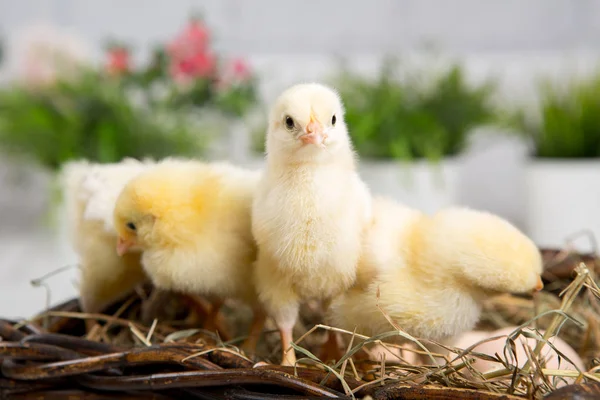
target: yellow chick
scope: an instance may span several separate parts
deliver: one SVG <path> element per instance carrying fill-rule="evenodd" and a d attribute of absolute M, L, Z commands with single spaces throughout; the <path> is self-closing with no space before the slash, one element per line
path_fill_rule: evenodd
<path fill-rule="evenodd" d="M 331 88 L 315 83 L 295 85 L 283 92 L 271 109 L 266 140 L 267 164 L 253 204 L 252 229 L 259 248 L 255 279 L 261 301 L 268 315 L 272 317 L 280 333 L 282 345 L 282 363 L 287 366 L 295 363 L 295 352 L 290 348 L 293 328 L 297 319 L 300 302 L 311 298 L 324 300 L 326 307 L 329 299 L 350 287 L 354 283 L 363 229 L 370 217 L 370 193 L 355 171 L 355 156 L 344 120 L 344 109 L 339 96 Z"/>
<path fill-rule="evenodd" d="M 542 257 L 535 244 L 511 224 L 495 215 L 463 208 L 447 208 L 430 217 L 386 199 L 378 198 L 373 202 L 373 223 L 366 235 L 356 286 L 334 300 L 330 310 L 330 323 L 336 326 L 371 336 L 394 330 L 376 304 L 403 330 L 416 337 L 438 341 L 451 338 L 474 327 L 480 316 L 482 300 L 486 297 L 505 292 L 523 293 L 541 290 Z"/>
<path fill-rule="evenodd" d="M 81 273 L 79 285 L 81 309 L 85 312 L 92 313 L 99 312 L 112 303 L 120 300 L 147 279 L 141 266 L 139 252 L 133 252 L 122 258 L 117 255 L 114 244 L 117 239 L 117 234 L 112 223 L 112 215 L 118 194 L 129 180 L 150 166 L 151 162 L 142 162 L 132 159 L 126 159 L 121 162 L 110 164 L 96 164 L 83 161 L 74 161 L 65 164 L 60 175 L 71 243 L 79 258 Z"/>
<path fill-rule="evenodd" d="M 204 295 L 218 300 L 211 317 L 213 321 L 223 298 L 238 298 L 255 307 L 255 318 L 250 338 L 245 344 L 245 349 L 252 350 L 261 331 L 264 320 L 263 313 L 257 305 L 257 296 L 252 282 L 253 264 L 256 258 L 257 249 L 251 232 L 251 206 L 260 173 L 235 167 L 226 163 L 209 164 L 193 161 L 167 159 L 129 182 L 118 198 L 114 214 L 114 223 L 118 233 L 117 250 L 119 254 L 127 254 L 130 248 L 137 247 L 143 251 L 142 265 L 155 286 L 159 289 L 194 295 Z"/>

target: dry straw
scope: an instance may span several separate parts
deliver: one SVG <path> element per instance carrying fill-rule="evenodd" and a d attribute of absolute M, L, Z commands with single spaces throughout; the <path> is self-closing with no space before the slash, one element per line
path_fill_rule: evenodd
<path fill-rule="evenodd" d="M 70 390 L 107 390 L 123 392 L 157 390 L 175 397 L 221 392 L 236 398 L 270 398 L 282 394 L 300 393 L 305 396 L 361 398 L 368 395 L 375 399 L 396 397 L 439 398 L 440 394 L 468 399 L 520 398 L 539 398 L 554 392 L 566 378 L 579 383 L 600 382 L 600 368 L 595 358 L 600 350 L 600 290 L 594 279 L 594 264 L 587 262 L 570 269 L 574 277 L 561 287 L 560 279 L 555 281 L 560 293 L 542 292 L 534 299 L 502 295 L 485 304 L 481 327 L 493 329 L 514 325 L 519 327 L 505 337 L 504 352 L 491 356 L 474 351 L 478 344 L 496 339 L 490 338 L 466 349 L 453 348 L 443 344 L 412 337 L 384 313 L 390 324 L 391 331 L 371 337 L 322 324 L 322 310 L 305 308 L 300 326 L 312 327 L 301 332 L 293 346 L 302 357 L 294 368 L 279 367 L 270 355 L 279 353 L 275 336 L 266 331 L 258 361 L 245 355 L 234 345 L 243 338 L 224 342 L 217 336 L 191 326 L 182 326 L 182 300 L 175 295 L 165 302 L 163 314 L 149 326 L 139 323 L 143 303 L 152 297 L 143 292 L 137 292 L 114 308 L 111 315 L 79 312 L 75 301 L 47 311 L 30 320 L 17 323 L 0 322 L 0 358 L 4 359 L 0 381 L 0 395 L 17 391 L 36 393 L 71 385 Z M 554 336 L 560 336 L 577 350 L 586 364 L 587 370 L 549 369 L 543 354 L 550 352 L 558 355 L 562 366 L 573 363 L 551 343 Z M 327 332 L 333 332 L 347 339 L 345 354 L 336 363 L 328 364 L 316 357 Z M 533 349 L 523 344 L 527 360 L 519 369 L 516 355 L 520 337 L 536 339 Z M 225 308 L 228 326 L 234 326 L 244 319 L 238 308 Z M 377 359 L 364 359 L 374 345 L 381 345 L 390 354 Z M 477 359 L 493 363 L 498 367 L 482 374 L 472 366 Z M 414 353 L 422 362 L 415 364 L 407 360 L 406 353 Z M 245 384 L 269 384 L 254 386 L 251 392 Z M 92 327 L 86 333 L 82 321 Z M 33 384 L 33 377 L 44 385 Z M 231 389 L 232 384 L 243 386 Z M 37 322 L 44 321 L 43 329 Z"/>

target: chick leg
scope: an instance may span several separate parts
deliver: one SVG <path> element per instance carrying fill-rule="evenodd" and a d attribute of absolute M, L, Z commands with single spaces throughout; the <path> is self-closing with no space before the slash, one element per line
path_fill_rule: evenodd
<path fill-rule="evenodd" d="M 291 348 L 291 344 L 293 340 L 293 334 L 292 334 L 294 323 L 295 325 L 295 318 L 294 321 L 289 321 L 281 322 L 277 324 L 279 329 L 281 339 L 282 349 L 282 360 L 281 365 L 286 366 L 294 366 L 296 362 L 295 350 Z"/>
<path fill-rule="evenodd" d="M 290 299 L 289 298 L 287 304 L 283 302 L 277 305 L 277 309 L 271 313 L 280 334 L 282 350 L 282 360 L 281 365 L 288 366 L 294 366 L 296 362 L 295 350 L 291 346 L 293 339 L 293 329 L 297 320 L 299 312 L 299 303 Z"/>
<path fill-rule="evenodd" d="M 141 317 L 142 323 L 147 325 L 151 324 L 153 320 L 158 316 L 159 311 L 165 302 L 169 297 L 169 292 L 155 287 L 147 300 L 142 304 L 141 311 Z"/>
<path fill-rule="evenodd" d="M 266 315 L 263 310 L 259 307 L 255 307 L 253 311 L 253 319 L 252 324 L 249 330 L 249 334 L 247 339 L 242 343 L 241 347 L 244 352 L 251 354 L 255 353 L 259 338 L 263 330 L 266 319 Z"/>
<path fill-rule="evenodd" d="M 204 298 L 194 295 L 186 295 L 185 297 L 190 303 L 194 310 L 201 316 L 205 316 L 203 328 L 207 330 L 217 330 L 222 340 L 230 340 L 231 336 L 218 317 L 218 312 L 222 302 L 218 305 L 216 301 L 211 307 Z M 213 323 L 214 328 L 209 327 Z"/>
<path fill-rule="evenodd" d="M 290 278 L 278 269 L 276 262 L 263 252 L 259 252 L 258 258 L 255 265 L 255 281 L 257 292 L 260 293 L 260 299 L 267 314 L 272 317 L 279 331 L 281 340 L 282 350 L 282 365 L 291 366 L 295 365 L 296 359 L 295 352 L 291 345 L 293 338 L 293 329 L 298 317 L 300 300 L 293 287 L 290 283 Z"/>
<path fill-rule="evenodd" d="M 204 329 L 211 331 L 219 331 L 219 323 L 218 319 L 219 315 L 219 310 L 225 302 L 221 299 L 215 299 L 212 303 L 207 316 L 206 321 L 204 325 Z"/>
<path fill-rule="evenodd" d="M 320 359 L 324 362 L 331 360 L 337 361 L 343 356 L 343 352 L 340 349 L 340 337 L 338 332 L 328 331 L 327 334 L 327 339 L 322 348 L 320 355 Z M 326 314 L 332 302 L 331 298 L 322 300 L 322 308 Z"/>

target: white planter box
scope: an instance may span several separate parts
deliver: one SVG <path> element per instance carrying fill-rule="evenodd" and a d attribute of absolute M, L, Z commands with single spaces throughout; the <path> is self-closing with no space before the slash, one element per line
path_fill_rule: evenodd
<path fill-rule="evenodd" d="M 361 176 L 371 189 L 372 194 L 388 196 L 408 206 L 416 208 L 428 213 L 432 213 L 442 208 L 459 204 L 459 194 L 460 160 L 455 158 L 447 158 L 438 163 L 432 163 L 425 161 L 408 162 L 360 160 L 358 169 Z"/>
<path fill-rule="evenodd" d="M 532 160 L 526 165 L 526 222 L 527 230 L 532 239 L 541 247 L 563 247 L 570 237 L 585 230 L 589 231 L 598 243 L 600 239 L 600 160 L 581 161 L 561 160 L 544 161 Z M 585 243 L 586 248 L 576 246 L 581 251 L 592 250 L 593 246 L 587 245 L 585 238 L 579 238 L 575 244 Z"/>

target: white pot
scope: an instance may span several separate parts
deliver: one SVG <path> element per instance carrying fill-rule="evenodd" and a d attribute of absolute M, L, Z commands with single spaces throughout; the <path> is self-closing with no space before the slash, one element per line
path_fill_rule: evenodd
<path fill-rule="evenodd" d="M 253 170 L 262 170 L 266 165 L 266 157 L 267 156 L 255 153 L 250 153 L 250 155 L 246 157 L 246 159 L 240 163 L 241 166 Z"/>
<path fill-rule="evenodd" d="M 531 160 L 526 167 L 526 222 L 527 230 L 532 239 L 541 247 L 563 247 L 574 235 L 580 236 L 574 244 L 580 251 L 597 250 L 590 238 L 600 241 L 600 160 L 555 160 L 549 161 Z M 577 235 L 583 231 L 588 231 L 593 236 Z M 580 244 L 586 244 L 584 249 Z"/>
<path fill-rule="evenodd" d="M 390 197 L 410 207 L 416 208 L 428 213 L 433 213 L 442 208 L 458 204 L 459 196 L 460 160 L 453 158 L 448 158 L 436 163 L 425 161 L 406 162 L 361 160 L 359 164 L 359 173 L 371 190 L 372 194 Z"/>
<path fill-rule="evenodd" d="M 249 157 L 248 150 L 250 147 L 250 133 L 246 123 L 242 118 L 233 118 L 229 121 L 228 138 L 228 157 L 232 162 L 242 164 L 246 162 Z"/>

